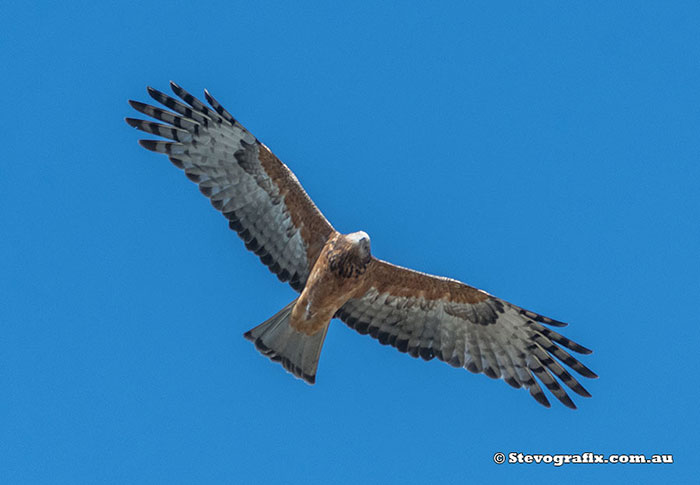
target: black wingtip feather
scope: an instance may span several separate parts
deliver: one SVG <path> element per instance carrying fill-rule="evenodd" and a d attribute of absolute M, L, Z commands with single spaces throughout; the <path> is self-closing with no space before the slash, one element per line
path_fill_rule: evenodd
<path fill-rule="evenodd" d="M 170 81 L 170 85 L 171 89 L 175 94 L 186 102 L 191 105 L 191 101 L 195 101 L 197 99 L 183 88 L 173 81 Z"/>
<path fill-rule="evenodd" d="M 563 322 L 547 318 L 547 319 L 542 318 L 544 319 L 540 320 L 541 322 L 554 327 L 560 327 L 560 328 L 568 326 L 568 323 Z"/>
<path fill-rule="evenodd" d="M 206 88 L 204 91 L 205 98 L 208 103 L 220 114 L 222 114 L 221 111 L 223 108 L 213 97 Z"/>
<path fill-rule="evenodd" d="M 150 86 L 148 86 L 147 89 L 147 93 L 153 98 L 155 98 L 160 95 L 165 95 L 162 92 Z"/>
<path fill-rule="evenodd" d="M 126 123 L 133 127 L 138 129 L 141 124 L 144 123 L 144 120 L 137 119 L 129 117 L 127 117 L 124 119 Z"/>
<path fill-rule="evenodd" d="M 589 378 L 595 379 L 599 377 L 596 373 L 591 370 L 586 366 L 572 358 L 574 365 L 568 362 L 563 362 L 573 369 L 578 373 L 583 376 Z"/>
<path fill-rule="evenodd" d="M 531 389 L 530 393 L 535 400 L 539 403 L 545 407 L 549 408 L 552 406 L 551 405 L 547 398 L 541 390 L 538 392 L 533 392 Z"/>
<path fill-rule="evenodd" d="M 572 389 L 580 396 L 588 398 L 592 397 L 592 396 L 583 386 L 579 384 L 579 385 Z"/>
<path fill-rule="evenodd" d="M 184 164 L 181 160 L 171 156 L 170 158 L 169 156 L 170 161 L 178 168 L 180 169 L 184 169 Z"/>
<path fill-rule="evenodd" d="M 593 350 L 590 349 L 583 346 L 579 344 L 575 344 L 577 345 L 577 348 L 575 349 L 571 349 L 583 355 L 589 355 L 593 353 Z"/>
<path fill-rule="evenodd" d="M 480 371 L 476 364 L 472 361 L 470 361 L 470 362 L 466 364 L 466 368 L 468 371 L 473 373 L 476 374 L 480 373 Z"/>
<path fill-rule="evenodd" d="M 488 377 L 493 379 L 497 379 L 501 377 L 500 376 L 495 370 L 490 367 L 486 367 L 484 370 L 484 374 Z"/>
<path fill-rule="evenodd" d="M 151 151 L 156 151 L 156 146 L 158 142 L 155 140 L 144 139 L 140 139 L 141 140 L 138 140 L 139 145 L 140 145 L 144 148 Z"/>
<path fill-rule="evenodd" d="M 237 123 L 235 119 L 215 98 L 211 95 L 207 89 L 204 90 L 205 98 L 210 105 L 214 108 L 216 112 L 230 123 L 235 125 Z"/>
<path fill-rule="evenodd" d="M 200 182 L 201 178 L 199 174 L 185 172 L 186 177 L 193 182 L 198 183 Z"/>
<path fill-rule="evenodd" d="M 424 347 L 420 349 L 420 356 L 423 360 L 427 361 L 432 360 L 435 356 L 435 354 L 432 348 L 426 348 Z M 387 342 L 388 344 L 388 339 Z"/>
<path fill-rule="evenodd" d="M 514 378 L 510 377 L 505 377 L 504 380 L 507 384 L 516 389 L 520 388 L 521 386 Z"/>

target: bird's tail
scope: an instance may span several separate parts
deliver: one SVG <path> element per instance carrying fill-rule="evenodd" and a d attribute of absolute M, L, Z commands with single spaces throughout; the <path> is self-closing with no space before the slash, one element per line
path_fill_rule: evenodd
<path fill-rule="evenodd" d="M 254 343 L 258 351 L 272 360 L 281 363 L 287 371 L 310 384 L 315 382 L 316 372 L 321 350 L 329 324 L 313 335 L 307 335 L 294 329 L 288 322 L 297 299 L 295 299 L 272 317 L 263 323 L 245 333 L 244 337 Z"/>

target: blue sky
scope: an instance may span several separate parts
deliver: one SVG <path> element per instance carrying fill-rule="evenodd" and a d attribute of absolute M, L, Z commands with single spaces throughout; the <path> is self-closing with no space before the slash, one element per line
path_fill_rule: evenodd
<path fill-rule="evenodd" d="M 121 2 L 118 6 L 92 2 L 4 4 L 0 18 L 3 156 L 0 165 L 0 387 L 0 478 L 4 483 L 157 482 L 401 483 L 535 480 L 677 482 L 697 476 L 698 299 L 700 295 L 700 168 L 700 8 L 696 2 L 509 3 L 469 2 L 368 6 L 329 3 Z M 602 377 L 585 383 L 594 397 L 575 399 L 580 409 L 542 408 L 524 391 L 438 363 L 415 360 L 333 321 L 325 346 L 315 387 L 305 385 L 259 355 L 241 334 L 269 317 L 294 297 L 243 245 L 223 219 L 173 165 L 136 145 L 139 134 L 122 121 L 133 114 L 126 99 L 147 100 L 146 85 L 165 90 L 171 78 L 198 95 L 205 87 L 291 168 L 323 212 L 341 232 L 368 231 L 375 256 L 424 271 L 455 277 L 529 309 L 570 323 L 564 334 L 595 351 L 583 361 Z M 674 453 L 675 465 L 566 466 L 493 464 L 496 451 L 534 453 Z"/>

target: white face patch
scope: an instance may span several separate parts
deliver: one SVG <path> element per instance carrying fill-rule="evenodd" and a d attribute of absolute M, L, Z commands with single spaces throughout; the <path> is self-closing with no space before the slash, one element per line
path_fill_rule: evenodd
<path fill-rule="evenodd" d="M 370 240 L 369 236 L 366 232 L 362 231 L 358 231 L 347 235 L 345 237 L 356 249 L 358 255 L 363 260 L 365 265 L 371 257 Z"/>
<path fill-rule="evenodd" d="M 360 231 L 346 235 L 347 239 L 351 241 L 356 244 L 360 242 L 361 240 L 366 239 L 369 244 L 369 242 L 370 238 L 369 238 L 368 234 L 363 231 Z"/>
<path fill-rule="evenodd" d="M 358 248 L 360 253 L 365 257 L 369 257 L 371 253 L 370 246 L 370 239 L 367 233 L 363 231 L 357 231 L 359 232 L 352 233 L 345 236 L 354 246 Z"/>

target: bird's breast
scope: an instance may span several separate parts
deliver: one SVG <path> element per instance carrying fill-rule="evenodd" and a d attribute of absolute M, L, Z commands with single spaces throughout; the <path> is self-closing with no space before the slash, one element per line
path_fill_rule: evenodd
<path fill-rule="evenodd" d="M 327 258 L 319 257 L 292 312 L 290 323 L 296 330 L 310 335 L 314 334 L 326 326 L 341 307 L 360 290 L 364 283 L 364 272 L 359 274 L 334 271 L 330 266 Z"/>

